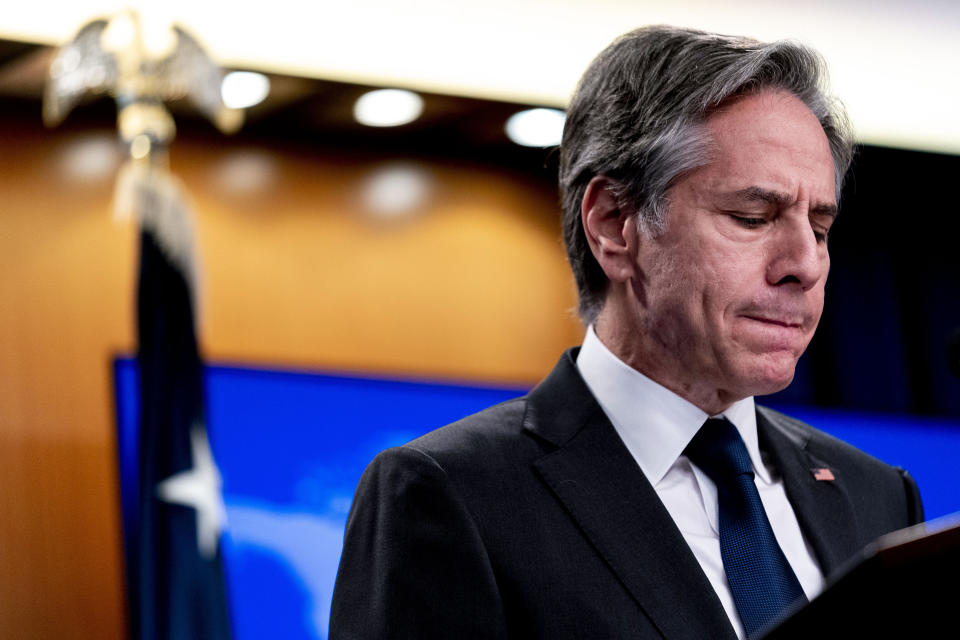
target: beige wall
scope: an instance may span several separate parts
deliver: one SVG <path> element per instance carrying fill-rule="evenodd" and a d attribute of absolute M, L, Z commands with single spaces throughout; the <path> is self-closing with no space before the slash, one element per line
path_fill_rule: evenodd
<path fill-rule="evenodd" d="M 426 197 L 410 218 L 383 220 L 365 204 L 368 183 L 390 159 L 254 146 L 234 139 L 181 137 L 171 159 L 194 200 L 201 275 L 201 343 L 208 360 L 445 379 L 532 383 L 550 369 L 562 349 L 579 341 L 582 331 L 570 312 L 576 301 L 559 239 L 554 192 L 548 185 L 489 167 L 421 161 L 412 166 L 427 181 Z M 110 361 L 113 355 L 134 351 L 133 308 L 136 232 L 130 221 L 111 221 L 110 205 L 116 156 L 109 155 L 110 129 L 42 130 L 31 120 L 11 116 L 0 121 L 0 629 L 0 637 L 61 638 L 121 638 L 124 608 Z"/>

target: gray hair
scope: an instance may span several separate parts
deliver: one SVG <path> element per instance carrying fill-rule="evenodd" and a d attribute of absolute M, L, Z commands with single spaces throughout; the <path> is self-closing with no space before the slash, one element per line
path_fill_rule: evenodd
<path fill-rule="evenodd" d="M 643 232 L 658 234 L 665 228 L 668 190 L 682 174 L 709 163 L 710 140 L 704 124 L 711 113 L 724 103 L 736 97 L 768 89 L 789 91 L 798 97 L 818 119 L 828 139 L 835 166 L 837 198 L 853 155 L 853 137 L 844 107 L 828 93 L 826 64 L 815 50 L 793 41 L 766 42 L 664 26 L 643 27 L 619 37 L 592 62 L 582 77 L 569 106 L 560 149 L 560 187 L 565 243 L 578 288 L 580 316 L 586 324 L 594 321 L 603 306 L 608 280 L 590 251 L 581 221 L 581 202 L 590 179 L 601 174 L 613 180 L 613 195 L 626 211 L 637 213 L 637 223 Z"/>

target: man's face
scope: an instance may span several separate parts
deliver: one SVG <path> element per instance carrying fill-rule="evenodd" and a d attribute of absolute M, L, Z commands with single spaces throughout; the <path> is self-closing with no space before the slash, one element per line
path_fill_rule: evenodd
<path fill-rule="evenodd" d="M 746 396 L 774 392 L 787 386 L 793 378 L 796 363 L 812 337 L 821 315 L 829 263 L 826 235 L 836 215 L 834 166 L 827 139 L 815 116 L 797 97 L 785 92 L 766 92 L 737 99 L 711 116 L 706 123 L 715 145 L 712 163 L 686 175 L 670 189 L 666 231 L 657 237 L 640 236 L 637 249 L 637 277 L 631 281 L 639 313 L 647 374 L 701 406 L 719 407 Z M 698 400 L 706 390 L 714 392 L 719 403 Z M 650 366 L 650 351 L 658 360 Z"/>

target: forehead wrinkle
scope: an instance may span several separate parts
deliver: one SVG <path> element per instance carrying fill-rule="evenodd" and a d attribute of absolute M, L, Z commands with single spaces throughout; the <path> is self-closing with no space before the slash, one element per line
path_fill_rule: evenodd
<path fill-rule="evenodd" d="M 739 184 L 727 184 L 731 187 L 749 185 L 756 176 L 756 159 L 770 153 L 781 153 L 785 159 L 781 167 L 767 166 L 774 172 L 767 176 L 771 181 L 760 179 L 759 184 L 766 183 L 764 187 L 752 186 L 723 195 L 730 198 L 739 198 L 744 202 L 761 202 L 778 206 L 785 206 L 793 202 L 795 172 L 815 173 L 820 171 L 819 160 L 825 157 L 829 159 L 832 182 L 829 197 L 825 190 L 819 198 L 810 197 L 810 211 L 834 216 L 838 197 L 835 159 L 831 152 L 828 139 L 821 124 L 808 106 L 792 93 L 778 90 L 765 90 L 737 98 L 712 112 L 706 121 L 712 144 L 710 165 L 723 160 L 729 163 L 731 171 L 747 179 Z M 810 187 L 819 186 L 811 182 Z"/>

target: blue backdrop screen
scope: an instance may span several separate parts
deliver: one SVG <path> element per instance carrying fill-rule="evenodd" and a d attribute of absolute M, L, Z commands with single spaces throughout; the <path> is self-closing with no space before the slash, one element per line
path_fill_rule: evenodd
<path fill-rule="evenodd" d="M 272 637 L 295 639 L 326 638 L 330 600 L 342 543 L 343 530 L 353 493 L 364 468 L 378 452 L 491 405 L 523 394 L 526 389 L 442 384 L 221 366 L 206 367 L 208 432 L 221 475 L 228 520 L 223 546 L 236 640 Z M 955 460 L 960 447 L 960 421 L 855 413 L 791 407 L 786 412 L 842 438 L 884 460 L 908 468 L 920 484 L 928 518 L 960 510 L 960 475 Z M 118 444 L 125 531 L 129 531 L 136 500 L 138 398 L 136 361 L 123 357 L 114 363 L 118 425 Z"/>

